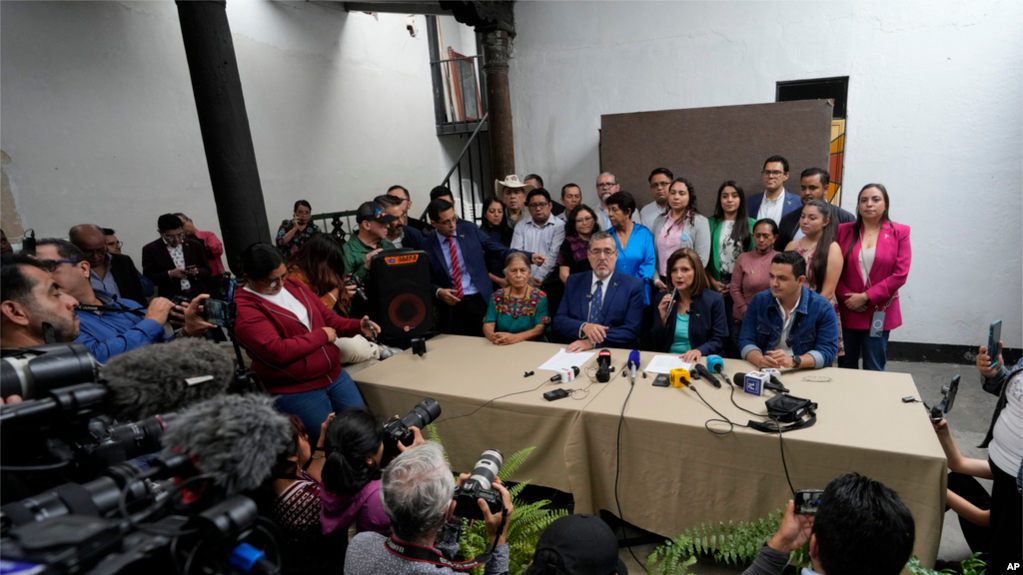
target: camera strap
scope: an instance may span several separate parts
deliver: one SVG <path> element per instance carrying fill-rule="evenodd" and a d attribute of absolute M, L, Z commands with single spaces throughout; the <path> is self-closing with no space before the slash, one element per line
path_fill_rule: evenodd
<path fill-rule="evenodd" d="M 407 560 L 426 563 L 446 567 L 458 571 L 467 571 L 479 566 L 483 565 L 492 559 L 500 535 L 506 524 L 508 515 L 506 509 L 502 514 L 502 522 L 493 543 L 488 551 L 470 560 L 459 562 L 448 559 L 439 551 L 433 548 L 404 542 L 392 536 L 385 540 L 385 548 L 392 554 Z"/>
<path fill-rule="evenodd" d="M 130 313 L 141 316 L 145 315 L 145 308 L 133 308 L 113 306 L 103 305 L 99 305 L 79 304 L 76 309 L 79 311 L 91 312 Z"/>
<path fill-rule="evenodd" d="M 816 412 L 817 404 L 807 399 L 800 398 L 786 394 L 781 394 L 773 397 L 765 402 L 768 412 L 767 417 L 772 421 L 766 422 L 759 422 L 750 420 L 748 424 L 750 428 L 767 433 L 778 433 L 811 427 L 816 423 Z M 783 426 L 783 422 L 789 424 Z M 807 420 L 803 418 L 809 416 Z"/>

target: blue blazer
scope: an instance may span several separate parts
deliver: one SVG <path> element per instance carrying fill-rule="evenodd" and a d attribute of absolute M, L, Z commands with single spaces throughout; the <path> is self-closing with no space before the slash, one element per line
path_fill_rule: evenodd
<path fill-rule="evenodd" d="M 476 224 L 463 220 L 457 220 L 455 236 L 464 258 L 466 269 L 461 270 L 463 274 L 468 272 L 474 285 L 485 301 L 489 301 L 493 292 L 493 288 L 485 261 L 485 253 L 499 253 L 502 260 L 510 253 L 514 251 L 495 241 L 482 231 Z M 420 248 L 428 254 L 430 262 L 431 290 L 435 295 L 438 289 L 453 289 L 453 282 L 445 266 L 445 259 L 442 249 L 447 249 L 441 245 L 442 239 L 446 241 L 445 237 L 436 231 L 423 238 Z M 532 253 L 525 252 L 530 258 Z"/>
<path fill-rule="evenodd" d="M 694 297 L 690 305 L 688 335 L 692 349 L 698 349 L 704 356 L 723 353 L 724 345 L 729 336 L 728 320 L 723 296 L 714 290 L 706 289 Z M 669 353 L 674 340 L 678 313 L 673 310 L 669 313 L 666 324 L 662 324 L 660 314 L 656 309 L 662 298 L 671 292 L 661 292 L 654 297 L 654 325 L 652 329 L 652 346 L 655 351 Z"/>
<path fill-rule="evenodd" d="M 644 284 L 641 280 L 616 270 L 610 277 L 603 299 L 603 324 L 609 327 L 605 341 L 596 347 L 637 348 L 644 308 Z M 578 340 L 580 327 L 587 321 L 593 272 L 588 271 L 571 275 L 566 279 L 565 293 L 554 320 L 554 330 L 569 341 Z"/>
<path fill-rule="evenodd" d="M 802 205 L 801 196 L 791 193 L 786 190 L 783 190 L 784 199 L 782 217 L 795 210 L 801 209 Z M 749 217 L 755 220 L 759 219 L 757 216 L 763 200 L 765 192 L 761 192 L 747 198 L 747 212 Z M 780 226 L 781 222 L 774 222 Z"/>

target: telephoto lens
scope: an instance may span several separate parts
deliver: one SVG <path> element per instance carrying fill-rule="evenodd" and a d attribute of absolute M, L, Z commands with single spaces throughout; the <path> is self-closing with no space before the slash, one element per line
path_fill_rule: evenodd
<path fill-rule="evenodd" d="M 503 500 L 500 492 L 492 488 L 493 482 L 497 477 L 503 464 L 503 456 L 499 450 L 489 449 L 483 452 L 476 464 L 470 477 L 460 486 L 456 487 L 454 497 L 456 503 L 455 516 L 470 519 L 484 519 L 483 513 L 476 501 L 481 498 L 485 500 L 492 514 L 497 514 L 503 510 Z"/>
<path fill-rule="evenodd" d="M 0 359 L 0 394 L 5 400 L 12 395 L 19 395 L 26 400 L 42 397 L 50 390 L 82 383 L 96 382 L 98 373 L 98 364 L 83 343 L 73 343 L 50 344 L 26 348 Z"/>
<path fill-rule="evenodd" d="M 384 431 L 395 440 L 407 446 L 411 445 L 415 437 L 409 428 L 414 426 L 422 430 L 441 415 L 441 406 L 433 398 L 424 398 L 405 416 L 400 419 L 392 419 L 384 424 Z"/>

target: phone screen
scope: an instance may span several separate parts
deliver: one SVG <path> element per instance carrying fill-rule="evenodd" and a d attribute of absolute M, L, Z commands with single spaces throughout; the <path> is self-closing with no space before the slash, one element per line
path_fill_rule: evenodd
<path fill-rule="evenodd" d="M 1000 319 L 991 324 L 989 332 L 988 354 L 992 362 L 992 367 L 996 367 L 998 364 L 998 356 L 1001 351 L 999 342 L 1002 322 Z"/>
<path fill-rule="evenodd" d="M 207 299 L 202 302 L 209 322 L 220 327 L 228 327 L 228 303 L 224 301 L 211 299 Z"/>
<path fill-rule="evenodd" d="M 823 494 L 823 490 L 810 489 L 806 490 L 800 490 L 796 492 L 794 501 L 795 507 L 796 514 L 816 514 L 821 502 L 821 498 Z"/>

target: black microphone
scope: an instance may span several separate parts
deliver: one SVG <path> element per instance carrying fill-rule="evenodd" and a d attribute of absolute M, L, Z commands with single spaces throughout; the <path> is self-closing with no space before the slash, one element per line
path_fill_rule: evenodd
<path fill-rule="evenodd" d="M 562 382 L 562 374 L 558 373 L 550 378 L 548 382 Z M 580 372 L 580 368 L 577 366 L 571 366 L 574 373 L 574 376 L 578 376 Z"/>
<path fill-rule="evenodd" d="M 209 476 L 213 484 L 221 489 L 224 495 L 229 497 L 241 492 L 258 488 L 270 475 L 279 455 L 291 449 L 292 431 L 288 417 L 274 409 L 274 397 L 262 395 L 249 394 L 245 395 L 222 395 L 197 404 L 181 413 L 175 425 L 168 429 L 162 438 L 163 450 L 160 457 L 165 461 L 179 455 L 191 457 L 196 472 Z"/>
<path fill-rule="evenodd" d="M 99 379 L 110 391 L 108 413 L 120 421 L 137 421 L 159 413 L 178 412 L 198 402 L 224 394 L 233 378 L 233 362 L 215 343 L 198 338 L 183 338 L 171 342 L 147 345 L 114 357 L 101 369 Z"/>
<path fill-rule="evenodd" d="M 698 363 L 693 363 L 694 367 L 697 372 L 703 377 L 710 381 L 711 384 L 717 388 L 721 388 L 721 384 L 717 377 L 702 364 Z"/>

